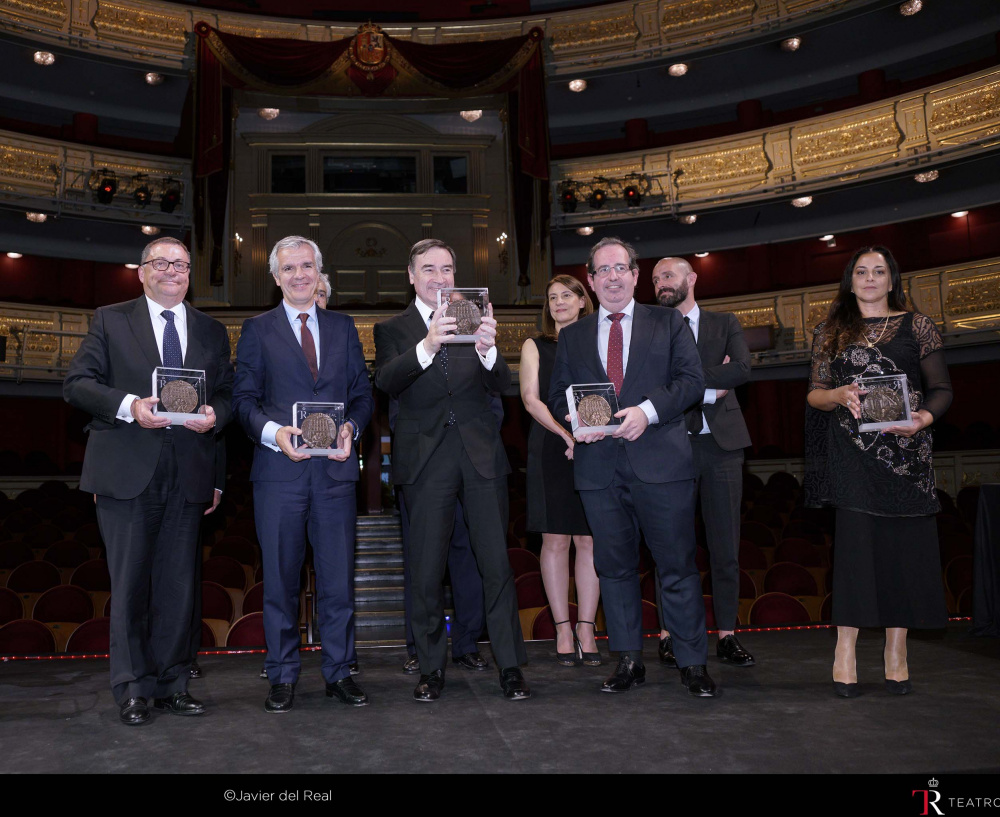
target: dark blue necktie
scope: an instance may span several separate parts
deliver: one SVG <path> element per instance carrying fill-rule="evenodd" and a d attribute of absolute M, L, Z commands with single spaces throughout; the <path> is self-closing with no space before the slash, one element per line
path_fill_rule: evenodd
<path fill-rule="evenodd" d="M 448 368 L 449 360 L 447 344 L 442 344 L 436 356 L 447 382 L 448 380 Z M 458 421 L 453 410 L 449 408 L 449 415 L 445 426 L 453 426 Z M 428 328 L 430 322 L 428 320 Z"/>
<path fill-rule="evenodd" d="M 162 358 L 164 367 L 173 368 L 183 368 L 183 358 L 180 339 L 174 323 L 175 315 L 171 310 L 164 310 L 161 314 L 166 322 L 164 329 Z"/>

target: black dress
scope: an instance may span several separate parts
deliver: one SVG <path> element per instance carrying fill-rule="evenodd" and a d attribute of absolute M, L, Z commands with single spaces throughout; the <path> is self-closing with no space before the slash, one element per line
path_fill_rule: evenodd
<path fill-rule="evenodd" d="M 829 412 L 806 408 L 806 505 L 831 505 L 837 508 L 834 556 L 832 621 L 835 625 L 857 627 L 932 628 L 946 626 L 946 615 L 935 514 L 940 509 L 934 482 L 931 430 L 925 429 L 910 437 L 857 430 L 859 423 L 843 405 Z M 822 352 L 826 324 L 819 324 L 814 335 L 810 389 L 834 389 L 853 382 L 861 375 L 906 374 L 912 411 L 927 409 L 938 421 L 951 402 L 952 392 L 945 362 L 941 336 L 931 319 L 920 313 L 905 313 L 895 317 L 866 319 L 866 335 L 872 345 L 860 341 L 847 347 L 832 361 Z"/>
<path fill-rule="evenodd" d="M 527 531 L 569 535 L 591 535 L 579 494 L 574 488 L 573 463 L 565 457 L 566 443 L 562 437 L 546 429 L 533 419 L 529 430 L 527 465 Z M 539 394 L 545 397 L 548 392 L 557 347 L 556 342 L 543 336 L 532 339 L 539 353 Z"/>

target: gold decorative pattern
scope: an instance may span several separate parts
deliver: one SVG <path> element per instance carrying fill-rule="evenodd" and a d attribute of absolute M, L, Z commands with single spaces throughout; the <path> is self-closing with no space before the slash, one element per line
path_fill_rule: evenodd
<path fill-rule="evenodd" d="M 763 179 L 770 167 L 770 163 L 761 143 L 714 150 L 707 152 L 681 156 L 677 158 L 674 165 L 675 171 L 682 171 L 676 181 L 681 188 L 729 180 L 756 177 Z"/>
<path fill-rule="evenodd" d="M 948 288 L 944 311 L 947 316 L 960 316 L 975 313 L 982 313 L 1000 310 L 1000 273 L 982 276 L 970 281 L 951 283 Z"/>
<path fill-rule="evenodd" d="M 810 302 L 810 308 L 805 321 L 806 328 L 810 330 L 814 329 L 819 323 L 826 319 L 832 299 L 830 299 Z"/>
<path fill-rule="evenodd" d="M 0 0 L 0 8 L 7 9 L 16 15 L 21 14 L 44 17 L 60 23 L 64 22 L 67 18 L 67 6 L 63 0 Z"/>
<path fill-rule="evenodd" d="M 302 36 L 302 28 L 296 25 L 280 26 L 275 25 L 269 26 L 246 24 L 230 19 L 221 19 L 218 29 L 226 33 L 244 37 L 255 38 L 296 39 Z"/>
<path fill-rule="evenodd" d="M 59 176 L 60 155 L 55 151 L 45 151 L 20 147 L 12 145 L 0 145 L 0 177 L 56 184 Z"/>
<path fill-rule="evenodd" d="M 557 54 L 561 51 L 594 48 L 602 48 L 634 42 L 638 37 L 640 32 L 635 23 L 634 14 L 630 11 L 616 16 L 576 21 L 572 23 L 552 26 L 548 32 L 553 53 Z"/>
<path fill-rule="evenodd" d="M 825 124 L 815 128 L 804 128 L 795 135 L 794 154 L 796 163 L 806 165 L 879 152 L 898 145 L 903 136 L 896 123 L 894 110 L 890 110 L 882 114 L 855 122 L 830 126 Z M 843 170 L 852 169 L 844 166 Z"/>
<path fill-rule="evenodd" d="M 737 309 L 733 311 L 743 328 L 749 328 L 765 326 L 779 326 L 775 308 L 771 305 L 764 307 L 745 309 Z"/>
<path fill-rule="evenodd" d="M 964 128 L 1000 118 L 1000 79 L 988 84 L 956 94 L 935 99 L 931 102 L 930 131 L 935 134 Z"/>
<path fill-rule="evenodd" d="M 137 7 L 126 3 L 108 2 L 100 0 L 93 23 L 99 35 L 119 39 L 124 39 L 181 44 L 185 42 L 188 35 L 185 17 L 151 10 L 145 7 Z"/>
<path fill-rule="evenodd" d="M 751 22 L 757 3 L 753 0 L 685 0 L 665 5 L 660 28 L 666 35 L 681 29 L 698 28 L 708 25 L 724 25 L 739 21 Z"/>

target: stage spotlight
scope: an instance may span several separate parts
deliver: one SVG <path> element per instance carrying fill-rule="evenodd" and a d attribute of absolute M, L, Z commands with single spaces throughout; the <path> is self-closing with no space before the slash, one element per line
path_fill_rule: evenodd
<path fill-rule="evenodd" d="M 604 205 L 606 201 L 607 195 L 605 191 L 600 189 L 597 189 L 592 192 L 588 199 L 589 206 L 593 209 L 601 209 Z"/>
<path fill-rule="evenodd" d="M 168 178 L 165 182 L 164 190 L 160 202 L 160 208 L 163 213 L 172 213 L 180 203 L 181 196 L 179 187 L 173 180 Z"/>
<path fill-rule="evenodd" d="M 629 185 L 623 189 L 623 197 L 628 207 L 637 207 L 641 205 L 642 200 L 642 196 L 637 187 L 633 185 Z"/>
<path fill-rule="evenodd" d="M 152 196 L 150 189 L 147 182 L 147 177 L 143 174 L 137 174 L 133 179 L 134 190 L 133 194 L 133 198 L 136 204 L 141 207 L 145 207 L 150 203 Z"/>
<path fill-rule="evenodd" d="M 101 172 L 101 179 L 97 189 L 97 199 L 100 204 L 110 204 L 113 200 L 118 188 L 117 178 L 115 173 L 104 168 Z"/>
<path fill-rule="evenodd" d="M 570 187 L 566 186 L 561 189 L 559 197 L 560 206 L 563 213 L 572 213 L 576 211 L 577 207 L 577 197 L 575 191 Z"/>

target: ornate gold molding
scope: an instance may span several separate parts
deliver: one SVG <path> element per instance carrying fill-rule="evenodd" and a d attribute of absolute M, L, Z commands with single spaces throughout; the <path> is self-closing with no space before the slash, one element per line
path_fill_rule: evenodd
<path fill-rule="evenodd" d="M 633 13 L 630 11 L 611 18 L 606 18 L 550 26 L 546 33 L 553 53 L 557 55 L 563 51 L 613 47 L 620 47 L 635 41 L 641 33 L 635 23 Z"/>
<path fill-rule="evenodd" d="M 35 19 L 41 18 L 46 21 L 51 21 L 61 26 L 67 19 L 67 6 L 63 0 L 0 0 L 0 9 L 13 16 L 20 15 Z"/>
<path fill-rule="evenodd" d="M 741 135 L 649 150 L 554 162 L 552 166 L 553 200 L 565 183 L 586 193 L 596 177 L 621 183 L 624 175 L 638 173 L 649 180 L 652 192 L 639 209 L 627 207 L 623 201 L 610 201 L 597 217 L 601 221 L 629 220 L 714 207 L 732 198 L 744 201 L 784 195 L 789 198 L 846 181 L 900 173 L 908 165 L 923 168 L 998 147 L 1000 140 L 985 138 L 1000 134 L 1000 69 L 991 68 L 964 78 L 876 104 Z M 553 224 L 566 227 L 595 222 L 595 213 L 582 211 L 573 214 L 553 213 Z"/>
<path fill-rule="evenodd" d="M 183 47 L 190 31 L 185 14 L 170 13 L 169 7 L 165 4 L 158 10 L 154 10 L 147 5 L 138 6 L 128 2 L 110 2 L 106 0 L 98 0 L 98 10 L 92 21 L 99 37 L 134 42 L 156 43 L 161 48 L 166 44 Z"/>
<path fill-rule="evenodd" d="M 667 35 L 690 28 L 701 28 L 707 26 L 720 27 L 724 25 L 732 26 L 737 21 L 747 26 L 751 23 L 758 4 L 752 0 L 684 0 L 665 5 L 660 27 L 661 31 Z"/>

